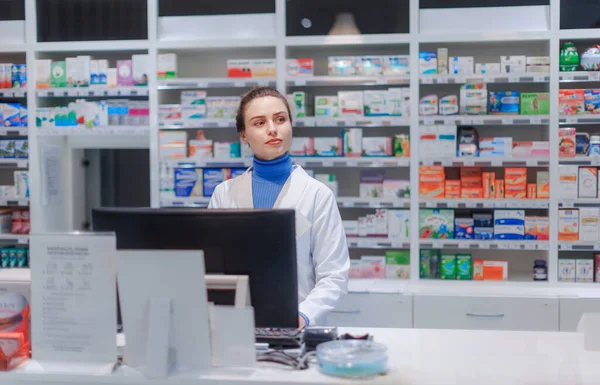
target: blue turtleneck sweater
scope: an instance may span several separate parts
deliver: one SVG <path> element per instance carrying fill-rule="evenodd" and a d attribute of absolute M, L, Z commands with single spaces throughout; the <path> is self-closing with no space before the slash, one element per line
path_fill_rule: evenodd
<path fill-rule="evenodd" d="M 254 208 L 259 209 L 272 209 L 285 183 L 293 170 L 292 161 L 287 152 L 283 157 L 269 161 L 258 160 L 255 156 L 253 162 L 252 185 L 252 191 Z"/>

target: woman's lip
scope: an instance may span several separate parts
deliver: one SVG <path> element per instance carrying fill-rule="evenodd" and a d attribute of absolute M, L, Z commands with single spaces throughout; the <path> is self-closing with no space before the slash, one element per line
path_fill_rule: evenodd
<path fill-rule="evenodd" d="M 282 142 L 280 139 L 272 139 L 265 143 L 268 144 L 278 144 Z"/>

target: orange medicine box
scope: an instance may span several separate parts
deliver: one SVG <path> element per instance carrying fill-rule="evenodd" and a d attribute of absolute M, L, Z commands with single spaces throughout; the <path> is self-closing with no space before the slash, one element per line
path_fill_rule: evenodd
<path fill-rule="evenodd" d="M 459 199 L 461 196 L 461 184 L 460 180 L 446 180 L 445 183 L 445 198 L 452 199 Z"/>
<path fill-rule="evenodd" d="M 527 199 L 537 199 L 537 184 L 531 183 L 527 185 Z"/>
<path fill-rule="evenodd" d="M 527 179 L 527 168 L 505 168 L 505 178 L 504 176 L 505 183 L 505 187 L 508 189 L 509 186 L 522 186 L 526 189 Z"/>
<path fill-rule="evenodd" d="M 460 170 L 460 175 L 461 179 L 467 177 L 481 177 L 482 173 L 480 167 L 462 167 Z"/>
<path fill-rule="evenodd" d="M 445 196 L 445 175 L 443 166 L 420 166 L 419 171 L 420 171 L 419 178 L 419 197 L 425 199 L 443 199 Z"/>
<path fill-rule="evenodd" d="M 498 281 L 507 280 L 508 270 L 508 262 L 504 261 L 483 261 L 483 280 L 493 280 Z"/>
<path fill-rule="evenodd" d="M 462 188 L 461 191 L 461 198 L 464 199 L 479 199 L 483 198 L 483 193 L 482 188 Z"/>
<path fill-rule="evenodd" d="M 514 187 L 506 186 L 505 189 L 505 193 L 504 195 L 506 199 L 526 199 L 527 195 L 526 186 L 522 187 Z"/>
<path fill-rule="evenodd" d="M 537 188 L 537 197 L 541 199 L 548 199 L 549 197 L 549 172 L 547 171 L 538 171 L 536 176 Z"/>
<path fill-rule="evenodd" d="M 495 183 L 495 198 L 498 199 L 503 199 L 505 198 L 504 185 L 504 180 L 496 180 Z"/>
<path fill-rule="evenodd" d="M 558 224 L 559 224 L 558 235 L 558 241 L 575 241 L 579 240 L 579 210 L 575 209 L 559 209 Z"/>
<path fill-rule="evenodd" d="M 493 172 L 484 172 L 483 174 L 482 172 L 483 192 L 483 198 L 490 199 L 496 198 L 495 197 L 495 173 Z"/>
<path fill-rule="evenodd" d="M 483 269 L 483 265 L 484 261 L 476 259 L 477 260 L 473 260 L 473 280 L 483 280 L 484 278 Z"/>

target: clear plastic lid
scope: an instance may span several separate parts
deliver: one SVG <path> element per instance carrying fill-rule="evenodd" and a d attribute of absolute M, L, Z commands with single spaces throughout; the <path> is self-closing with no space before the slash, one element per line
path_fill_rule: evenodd
<path fill-rule="evenodd" d="M 332 341 L 321 344 L 317 347 L 317 355 L 320 369 L 323 373 L 336 376 L 347 377 L 363 377 L 377 375 L 383 373 L 387 370 L 387 347 L 381 344 L 370 341 L 360 340 L 340 340 L 338 341 Z"/>

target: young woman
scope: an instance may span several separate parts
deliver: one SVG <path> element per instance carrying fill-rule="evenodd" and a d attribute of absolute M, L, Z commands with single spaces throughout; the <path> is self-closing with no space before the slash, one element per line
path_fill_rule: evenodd
<path fill-rule="evenodd" d="M 348 248 L 340 214 L 332 190 L 310 176 L 300 166 L 293 166 L 288 151 L 292 142 L 292 121 L 290 108 L 286 98 L 275 89 L 268 87 L 260 87 L 251 90 L 243 96 L 236 117 L 237 130 L 244 142 L 248 143 L 254 153 L 253 165 L 247 172 L 236 178 L 225 182 L 216 187 L 208 208 L 220 208 L 295 209 L 298 274 L 299 308 L 299 327 L 324 324 L 328 312 L 332 310 L 347 291 L 349 263 Z"/>

